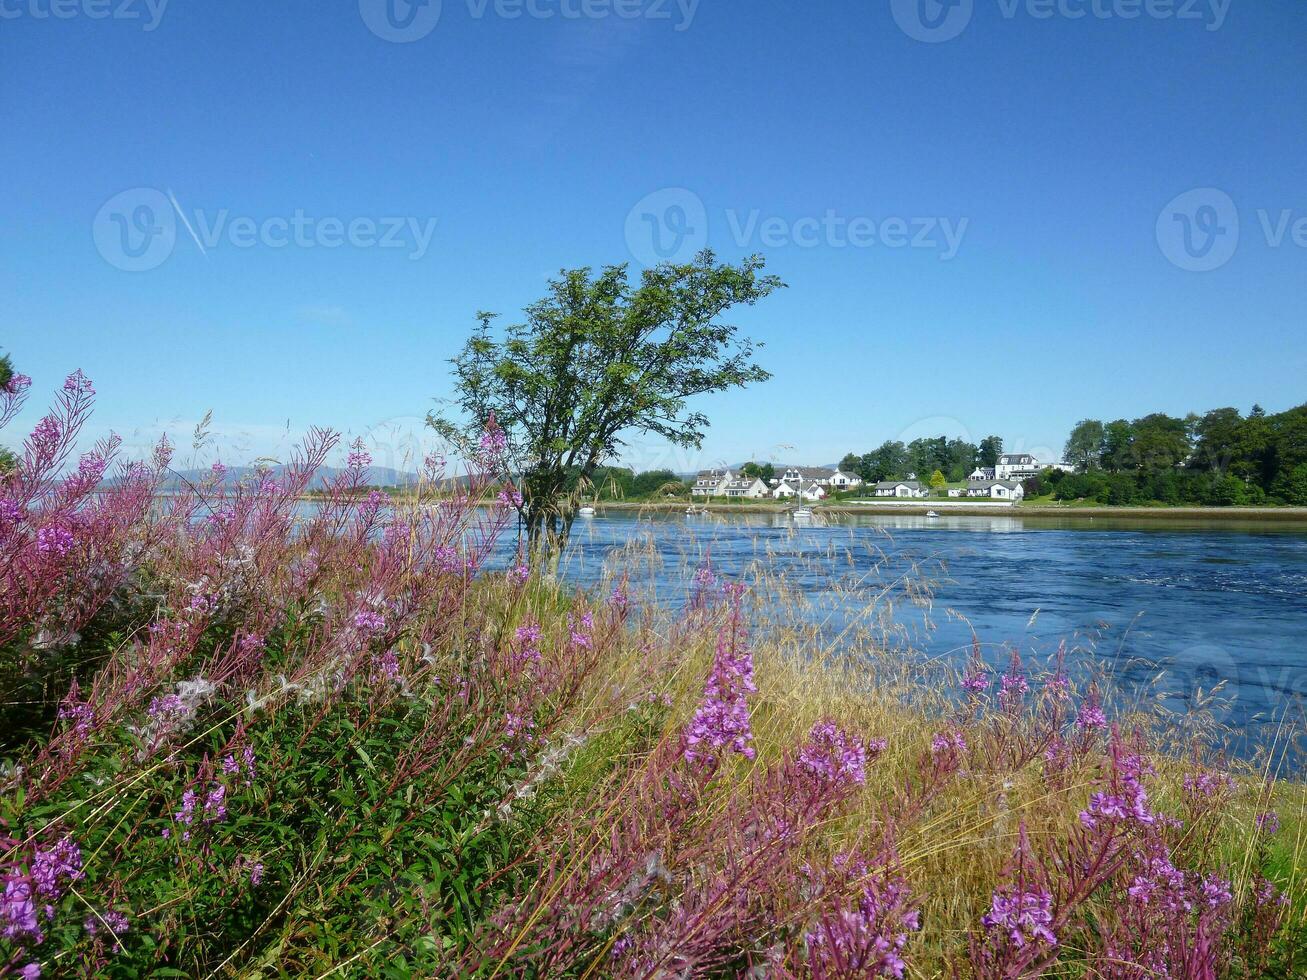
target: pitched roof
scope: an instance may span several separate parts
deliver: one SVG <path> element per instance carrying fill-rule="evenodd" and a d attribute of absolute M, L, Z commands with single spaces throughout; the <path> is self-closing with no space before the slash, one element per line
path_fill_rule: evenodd
<path fill-rule="evenodd" d="M 874 487 L 887 489 L 902 485 L 914 489 L 920 489 L 921 485 L 919 481 L 913 480 L 894 480 L 892 481 L 884 481 L 876 483 Z"/>
<path fill-rule="evenodd" d="M 1035 458 L 1029 454 L 1005 454 L 998 457 L 999 464 L 1006 465 L 1017 465 L 1032 464 L 1036 463 Z"/>

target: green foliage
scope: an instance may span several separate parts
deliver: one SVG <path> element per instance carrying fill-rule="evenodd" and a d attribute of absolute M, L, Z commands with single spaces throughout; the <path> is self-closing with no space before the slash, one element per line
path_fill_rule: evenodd
<path fill-rule="evenodd" d="M 454 417 L 433 413 L 427 421 L 470 456 L 492 416 L 508 438 L 501 464 L 507 476 L 521 479 L 523 517 L 535 552 L 543 547 L 556 556 L 566 541 L 576 507 L 568 486 L 572 470 L 587 482 L 604 461 L 613 458 L 631 435 L 655 436 L 678 446 L 699 448 L 709 422 L 691 399 L 767 380 L 769 374 L 753 360 L 756 344 L 720 319 L 731 308 L 755 303 L 784 285 L 777 277 L 762 275 L 763 260 L 755 255 L 736 265 L 718 262 L 707 249 L 688 264 L 665 264 L 643 272 L 637 286 L 630 283 L 625 265 L 567 270 L 549 285 L 549 295 L 526 309 L 526 320 L 497 333 L 492 329 L 495 314 L 481 313 L 477 330 L 454 361 Z"/>
<path fill-rule="evenodd" d="M 1090 499 L 1115 502 L 1148 502 L 1218 506 L 1249 505 L 1267 502 L 1307 505 L 1296 469 L 1307 462 L 1307 404 L 1270 417 L 1258 405 L 1244 418 L 1236 408 L 1224 407 L 1184 419 L 1156 413 L 1131 421 L 1121 419 L 1106 424 L 1089 418 L 1077 424 L 1066 444 L 1066 457 L 1082 475 L 1095 475 L 1100 478 L 1059 483 L 1056 493 L 1060 499 Z"/>
<path fill-rule="evenodd" d="M 1064 448 L 1064 459 L 1082 473 L 1099 468 L 1104 447 L 1105 431 L 1104 424 L 1097 420 L 1087 419 L 1081 421 L 1073 428 Z"/>
<path fill-rule="evenodd" d="M 947 486 L 948 481 L 944 474 L 937 468 L 929 479 L 930 486 L 937 491 L 942 489 Z"/>
<path fill-rule="evenodd" d="M 996 466 L 998 458 L 1003 452 L 1003 439 L 996 435 L 990 435 L 983 439 L 979 445 L 977 453 L 977 466 L 992 468 Z"/>
<path fill-rule="evenodd" d="M 775 470 L 773 464 L 769 462 L 760 464 L 751 461 L 741 466 L 741 474 L 746 477 L 762 479 L 765 482 L 770 482 L 775 476 Z"/>

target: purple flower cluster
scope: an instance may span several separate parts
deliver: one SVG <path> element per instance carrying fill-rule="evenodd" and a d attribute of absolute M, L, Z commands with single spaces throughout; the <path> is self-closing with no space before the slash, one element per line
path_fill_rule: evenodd
<path fill-rule="evenodd" d="M 965 737 L 961 731 L 955 729 L 947 731 L 938 732 L 932 737 L 931 749 L 932 755 L 938 758 L 955 755 L 959 757 L 966 754 L 968 747 Z"/>
<path fill-rule="evenodd" d="M 813 726 L 807 742 L 798 754 L 798 765 L 822 781 L 834 785 L 864 783 L 867 758 L 867 746 L 861 739 L 845 732 L 830 721 L 821 721 Z"/>
<path fill-rule="evenodd" d="M 88 916 L 85 920 L 83 926 L 88 935 L 93 937 L 99 934 L 101 925 L 105 926 L 114 936 L 120 936 L 129 930 L 129 919 L 127 915 L 121 912 L 109 910 L 97 915 Z"/>
<path fill-rule="evenodd" d="M 1106 728 L 1108 722 L 1096 693 L 1091 691 L 1085 702 L 1081 706 L 1078 714 L 1077 723 L 1083 733 Z"/>
<path fill-rule="evenodd" d="M 988 930 L 1003 930 L 1016 948 L 1023 948 L 1030 942 L 1041 942 L 1051 946 L 1057 945 L 1057 938 L 1050 928 L 1053 917 L 1053 896 L 1044 888 L 1005 888 L 994 893 L 990 910 L 982 916 L 982 923 Z"/>
<path fill-rule="evenodd" d="M 589 650 L 593 645 L 593 635 L 594 621 L 593 614 L 589 611 L 585 611 L 578 619 L 568 614 L 569 638 L 570 642 L 574 648 Z"/>
<path fill-rule="evenodd" d="M 38 554 L 64 557 L 73 548 L 75 541 L 72 531 L 67 527 L 61 524 L 45 526 L 37 532 L 36 541 Z"/>
<path fill-rule="evenodd" d="M 374 636 L 380 633 L 385 629 L 386 623 L 384 615 L 376 610 L 366 609 L 355 613 L 353 617 L 353 624 L 361 632 L 368 636 Z"/>
<path fill-rule="evenodd" d="M 863 860 L 848 855 L 836 855 L 835 868 L 864 883 L 854 907 L 829 910 L 804 935 L 809 967 L 814 977 L 903 977 L 908 966 L 902 954 L 908 940 L 908 932 L 920 929 L 920 912 L 911 902 L 911 891 L 907 883 L 886 867 L 872 874 Z"/>
<path fill-rule="evenodd" d="M 365 447 L 360 438 L 351 444 L 347 459 L 347 467 L 352 470 L 363 470 L 370 466 L 373 461 L 372 457 Z"/>
<path fill-rule="evenodd" d="M 45 939 L 37 912 L 37 899 L 43 901 L 45 918 L 54 918 L 54 904 L 63 894 L 67 885 L 84 877 L 80 848 L 66 836 L 48 848 L 35 844 L 26 870 L 15 864 L 5 873 L 3 897 L 0 901 L 0 935 L 9 940 L 38 944 Z"/>
<path fill-rule="evenodd" d="M 739 639 L 738 609 L 729 627 L 719 635 L 713 665 L 706 683 L 704 696 L 684 734 L 684 754 L 687 761 L 711 767 L 717 763 L 719 750 L 728 749 L 753 760 L 755 752 L 751 745 L 753 735 L 750 724 L 747 695 L 757 691 L 754 681 L 752 653 Z"/>
<path fill-rule="evenodd" d="M 1146 762 L 1138 756 L 1125 756 L 1115 760 L 1112 792 L 1095 792 L 1091 797 L 1088 808 L 1079 814 L 1080 822 L 1090 830 L 1098 829 L 1100 820 L 1111 822 L 1134 821 L 1142 825 L 1151 825 L 1156 819 L 1156 815 L 1149 809 L 1147 793 L 1142 782 L 1143 775 L 1151 771 Z"/>

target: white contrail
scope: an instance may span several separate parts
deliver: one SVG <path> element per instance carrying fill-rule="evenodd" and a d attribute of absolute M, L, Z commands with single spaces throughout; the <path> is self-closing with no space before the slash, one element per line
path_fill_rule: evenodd
<path fill-rule="evenodd" d="M 167 192 L 170 200 L 175 210 L 203 256 L 207 258 L 207 252 L 182 210 L 173 192 L 169 189 Z"/>

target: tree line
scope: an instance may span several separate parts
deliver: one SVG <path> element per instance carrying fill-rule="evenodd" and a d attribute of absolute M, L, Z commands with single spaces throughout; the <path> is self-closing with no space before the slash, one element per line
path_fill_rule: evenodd
<path fill-rule="evenodd" d="M 907 478 L 912 473 L 924 480 L 938 471 L 950 482 L 962 482 L 977 466 L 994 467 L 1003 451 L 1003 439 L 992 434 L 976 445 L 962 439 L 949 439 L 944 436 L 916 439 L 908 443 L 895 440 L 886 441 L 879 448 L 863 454 L 849 453 L 842 458 L 838 466 L 843 472 L 854 473 L 867 483 Z"/>
<path fill-rule="evenodd" d="M 1039 489 L 1061 499 L 1093 499 L 1108 503 L 1162 502 L 1219 505 L 1278 503 L 1307 506 L 1307 408 L 1307 403 L 1273 415 L 1255 405 L 1246 416 L 1233 406 L 1180 418 L 1157 412 L 1132 421 L 1084 419 L 1074 427 L 1065 445 L 1065 459 L 1076 471 L 1068 475 L 1044 474 Z"/>

